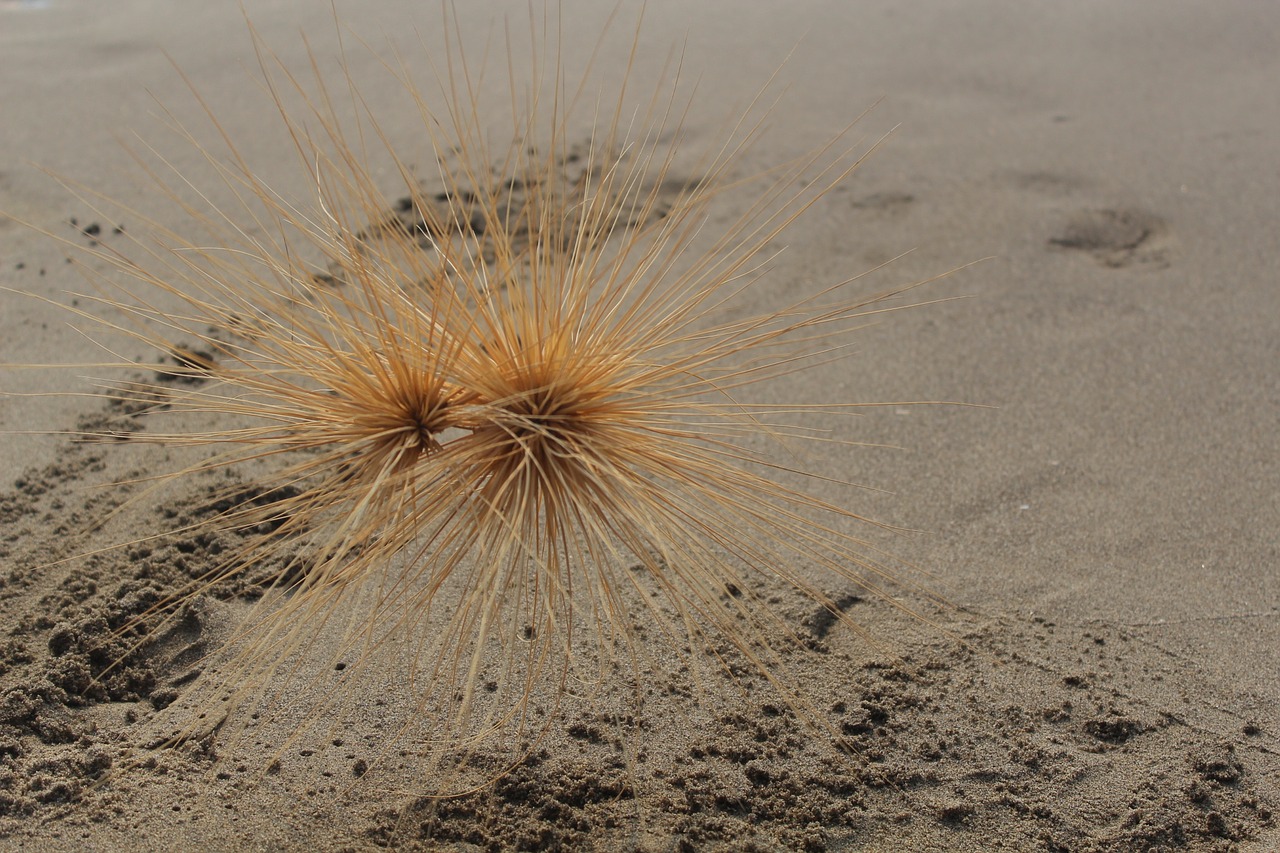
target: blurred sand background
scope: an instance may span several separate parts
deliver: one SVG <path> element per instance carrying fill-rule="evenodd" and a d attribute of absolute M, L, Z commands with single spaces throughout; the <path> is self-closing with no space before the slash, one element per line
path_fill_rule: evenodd
<path fill-rule="evenodd" d="M 911 250 L 876 282 L 919 280 L 981 257 L 992 259 L 931 287 L 925 297 L 970 297 L 900 314 L 864 333 L 856 356 L 806 380 L 854 400 L 963 400 L 997 407 L 880 409 L 855 424 L 858 439 L 901 446 L 830 459 L 843 476 L 887 490 L 866 496 L 865 514 L 923 532 L 875 540 L 923 569 L 955 608 L 929 613 L 968 648 L 869 599 L 849 613 L 884 645 L 831 635 L 847 663 L 814 674 L 834 719 L 865 747 L 846 767 L 816 747 L 740 759 L 740 745 L 803 738 L 803 729 L 780 730 L 767 703 L 710 697 L 705 725 L 654 724 L 669 740 L 649 762 L 666 768 L 624 799 L 569 788 L 590 774 L 595 748 L 570 732 L 549 737 L 547 760 L 509 785 L 424 820 L 421 802 L 357 789 L 336 808 L 302 767 L 249 790 L 188 756 L 77 800 L 68 793 L 95 770 L 91 753 L 129 725 L 121 708 L 47 707 L 51 694 L 35 690 L 56 623 L 103 604 L 112 587 L 77 593 L 71 568 L 32 572 L 71 543 L 94 509 L 77 486 L 122 466 L 123 449 L 85 455 L 56 434 L 98 410 L 77 371 L 5 371 L 0 390 L 54 395 L 0 398 L 0 639 L 6 656 L 0 675 L 0 846 L 25 849 L 371 849 L 379 845 L 679 849 L 1061 850 L 1274 850 L 1280 841 L 1280 319 L 1280 148 L 1280 7 L 1265 2 L 992 3 L 649 1 L 636 77 L 657 74 L 672 46 L 685 45 L 685 77 L 699 82 L 691 135 L 704 141 L 730 107 L 743 106 L 797 44 L 779 76 L 786 91 L 746 169 L 812 150 L 883 96 L 859 130 L 870 139 L 899 126 L 872 159 L 788 234 L 769 286 L 837 281 Z M 46 167 L 147 212 L 147 187 L 133 177 L 118 138 L 165 140 L 157 104 L 197 116 L 173 58 L 259 173 L 277 156 L 294 163 L 255 80 L 253 50 L 236 4 L 0 2 L 0 211 L 76 242 L 95 214 L 31 165 Z M 54 305 L 0 291 L 0 363 L 93 360 L 93 348 Z M 83 284 L 57 243 L 0 215 L 0 285 L 63 303 Z M 337 36 L 329 3 L 246 2 L 253 24 L 288 67 L 305 67 L 301 31 L 318 57 L 336 68 Z M 337 17 L 376 49 L 392 36 L 407 52 L 440 18 L 435 3 L 337 1 Z M 581 64 L 605 23 L 606 4 L 564 3 L 566 65 Z M 526 17 L 524 3 L 477 2 L 458 11 L 463 34 L 491 32 L 492 20 Z M 415 116 L 377 113 L 389 135 L 412 147 Z M 200 170 L 194 150 L 157 141 L 179 170 Z M 355 76 L 377 71 L 377 60 L 347 37 Z M 638 7 L 623 4 L 623 42 Z"/>

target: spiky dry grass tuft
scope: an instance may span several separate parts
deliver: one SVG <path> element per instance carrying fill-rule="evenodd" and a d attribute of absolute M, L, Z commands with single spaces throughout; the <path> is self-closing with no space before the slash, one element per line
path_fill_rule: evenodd
<path fill-rule="evenodd" d="M 825 436 L 810 427 L 815 415 L 847 414 L 855 405 L 821 400 L 782 405 L 757 401 L 757 389 L 842 354 L 852 330 L 897 305 L 895 292 L 857 299 L 847 281 L 754 315 L 739 306 L 766 273 L 768 245 L 865 156 L 842 135 L 822 149 L 748 181 L 733 173 L 768 113 L 754 107 L 696 161 L 679 147 L 687 104 L 668 81 L 638 102 L 625 90 L 610 100 L 536 61 L 532 86 L 512 67 L 510 148 L 491 149 L 479 70 L 452 48 L 431 92 L 394 67 L 422 120 L 419 151 L 394 148 L 368 113 L 350 133 L 337 118 L 336 99 L 360 113 L 364 104 L 349 78 L 336 90 L 298 80 L 262 54 L 270 90 L 319 196 L 314 206 L 284 199 L 226 141 L 225 157 L 201 148 L 241 208 L 206 208 L 183 176 L 153 170 L 152 177 L 211 237 L 189 240 L 153 220 L 128 252 L 100 254 L 118 270 L 86 317 L 124 315 L 106 324 L 166 353 L 205 353 L 182 360 L 202 381 L 178 388 L 143 382 L 119 390 L 157 422 L 134 439 L 213 451 L 157 482 L 181 482 L 196 472 L 250 465 L 257 482 L 250 501 L 229 490 L 194 527 L 242 531 L 248 538 L 162 606 L 166 617 L 230 578 L 272 567 L 273 590 L 236 631 L 224 661 L 193 688 L 197 697 L 232 696 L 228 709 L 270 708 L 298 731 L 340 720 L 374 690 L 407 695 L 400 738 L 433 755 L 456 754 L 510 730 L 532 738 L 547 723 L 530 702 L 608 686 L 619 671 L 638 678 L 655 654 L 636 626 L 651 625 L 666 637 L 663 654 L 700 666 L 708 655 L 746 659 L 802 714 L 809 708 L 785 657 L 800 639 L 756 591 L 773 577 L 846 619 L 815 575 L 873 590 L 890 571 L 884 558 L 850 532 L 865 519 L 808 491 L 793 447 Z M 395 203 L 367 166 L 372 139 L 383 141 L 409 195 Z M 736 184 L 754 193 L 739 218 L 712 235 L 708 207 Z M 440 166 L 425 186 L 407 164 L 426 155 Z M 535 56 L 559 55 L 535 36 Z M 585 112 L 590 131 L 575 139 Z M 301 115 L 282 104 L 301 99 Z"/>

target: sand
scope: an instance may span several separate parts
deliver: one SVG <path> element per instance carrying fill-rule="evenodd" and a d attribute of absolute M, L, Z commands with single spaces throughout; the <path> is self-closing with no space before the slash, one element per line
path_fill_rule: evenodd
<path fill-rule="evenodd" d="M 87 526 L 121 501 L 123 490 L 87 488 L 166 464 L 163 451 L 140 443 L 77 445 L 60 433 L 102 421 L 104 402 L 82 396 L 88 371 L 3 370 L 0 412 L 0 847 L 36 850 L 473 849 L 808 850 L 1273 850 L 1280 846 L 1280 542 L 1280 294 L 1275 242 L 1280 11 L 1266 3 L 871 3 L 649 2 L 637 77 L 658 73 L 671 45 L 683 44 L 706 111 L 690 118 L 691 136 L 712 134 L 728 106 L 743 105 L 790 51 L 772 132 L 743 168 L 760 168 L 818 145 L 883 95 L 859 130 L 870 139 L 899 126 L 871 160 L 787 235 L 769 286 L 840 280 L 910 250 L 876 281 L 914 281 L 981 258 L 991 259 L 930 287 L 927 298 L 966 297 L 899 314 L 862 333 L 855 357 L 796 379 L 858 400 L 961 400 L 993 407 L 889 407 L 859 418 L 849 437 L 902 448 L 843 451 L 819 462 L 886 491 L 863 494 L 860 512 L 921 533 L 872 537 L 921 569 L 946 608 L 905 587 L 894 593 L 933 622 L 916 623 L 886 601 L 831 588 L 867 637 L 833 626 L 810 601 L 781 593 L 778 609 L 814 642 L 802 676 L 850 750 L 805 727 L 753 678 L 709 685 L 701 698 L 672 686 L 619 729 L 608 701 L 573 704 L 531 758 L 491 789 L 443 804 L 355 783 L 376 748 L 376 721 L 321 745 L 293 744 L 267 775 L 273 743 L 224 745 L 216 732 L 123 771 L 117 756 L 183 707 L 182 659 L 215 642 L 242 604 L 233 590 L 195 614 L 136 666 L 92 684 L 101 637 L 147 603 L 136 552 L 56 564 L 183 512 L 181 497 L 132 511 L 102 534 Z M 197 117 L 171 55 L 261 173 L 291 160 L 259 91 L 244 21 L 234 4 L 48 3 L 0 2 L 0 286 L 0 363 L 91 361 L 100 356 L 59 307 L 84 283 L 66 259 L 70 248 L 13 221 L 19 218 L 80 245 L 122 237 L 32 164 L 60 173 L 155 216 L 163 209 L 132 172 L 119 138 L 159 139 L 180 170 L 199 170 L 197 154 L 164 136 L 157 104 Z M 302 66 L 301 29 L 324 62 L 334 63 L 338 42 L 329 6 L 250 1 L 247 14 L 288 66 Z M 410 2 L 337 3 L 337 14 L 375 46 L 439 19 Z M 590 51 L 606 15 L 592 4 L 568 2 L 564 13 L 569 50 Z M 167 567 L 203 546 L 177 538 L 147 557 L 162 588 Z M 489 20 L 524 4 L 482 3 L 463 10 L 463 32 L 486 32 Z M 378 114 L 391 134 L 412 132 L 413 116 Z M 347 51 L 358 74 L 377 65 L 360 49 Z"/>

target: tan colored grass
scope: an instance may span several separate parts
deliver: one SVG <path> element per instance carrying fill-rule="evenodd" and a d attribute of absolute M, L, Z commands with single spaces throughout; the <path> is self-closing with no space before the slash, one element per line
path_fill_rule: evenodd
<path fill-rule="evenodd" d="M 673 79 L 660 80 L 645 98 L 593 91 L 590 75 L 570 87 L 553 40 L 535 41 L 539 79 L 524 87 L 524 68 L 498 68 L 512 80 L 510 127 L 485 125 L 480 66 L 468 62 L 448 21 L 451 51 L 434 65 L 435 86 L 418 86 L 401 65 L 389 65 L 422 115 L 421 134 L 404 149 L 366 112 L 353 130 L 335 118 L 334 102 L 364 107 L 350 80 L 299 79 L 262 54 L 268 84 L 318 194 L 312 203 L 279 196 L 225 138 L 222 155 L 187 131 L 244 208 L 210 209 L 184 178 L 141 156 L 157 185 L 210 232 L 193 240 L 151 220 L 129 250 L 101 252 L 117 271 L 85 314 L 167 353 L 204 350 L 212 360 L 186 363 L 212 381 L 164 391 L 170 407 L 134 440 L 209 449 L 200 461 L 156 479 L 181 482 L 201 470 L 255 466 L 256 495 L 198 524 L 259 533 L 163 606 L 170 615 L 231 576 L 277 565 L 276 588 L 237 631 L 224 661 L 194 688 L 194 696 L 221 697 L 230 716 L 268 707 L 300 731 L 346 719 L 392 671 L 407 702 L 402 736 L 425 755 L 453 757 L 516 730 L 525 748 L 552 716 L 531 711 L 531 698 L 601 688 L 675 659 L 699 668 L 727 655 L 747 660 L 800 714 L 816 719 L 785 655 L 800 640 L 757 591 L 779 579 L 849 623 L 828 592 L 852 586 L 877 592 L 893 565 L 855 533 L 866 519 L 804 487 L 840 475 L 800 468 L 796 446 L 830 439 L 810 426 L 818 415 L 843 417 L 860 404 L 824 398 L 771 403 L 792 374 L 843 356 L 852 334 L 873 315 L 902 306 L 897 292 L 858 296 L 853 280 L 823 287 L 754 315 L 737 307 L 768 281 L 769 247 L 809 206 L 845 178 L 866 153 L 842 133 L 828 145 L 752 178 L 737 172 L 769 112 L 755 103 L 697 158 L 678 148 L 688 103 Z M 390 150 L 410 202 L 398 209 L 365 164 L 379 143 Z M 738 200 L 740 215 L 725 227 L 706 216 L 721 199 Z M 439 162 L 425 191 L 409 163 Z M 157 388 L 136 383 L 120 393 L 150 401 Z M 653 626 L 663 652 L 638 635 L 637 623 Z"/>

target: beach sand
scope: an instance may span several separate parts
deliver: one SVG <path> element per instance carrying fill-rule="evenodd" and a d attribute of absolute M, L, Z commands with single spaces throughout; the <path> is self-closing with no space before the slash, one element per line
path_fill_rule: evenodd
<path fill-rule="evenodd" d="M 106 415 L 83 370 L 4 370 L 0 412 L 0 848 L 32 850 L 520 849 L 759 850 L 1277 850 L 1280 838 L 1280 265 L 1276 254 L 1280 7 L 1255 2 L 995 3 L 699 2 L 649 2 L 635 79 L 655 76 L 676 45 L 704 108 L 686 126 L 705 145 L 729 108 L 743 106 L 786 58 L 770 132 L 741 165 L 748 173 L 814 149 L 883 96 L 855 134 L 892 134 L 870 160 L 781 239 L 766 288 L 829 285 L 909 251 L 867 285 L 870 291 L 990 258 L 927 288 L 920 298 L 947 301 L 892 315 L 862 333 L 853 356 L 786 380 L 860 401 L 959 400 L 991 407 L 890 407 L 863 414 L 845 437 L 890 447 L 834 451 L 816 465 L 875 488 L 856 510 L 918 534 L 871 533 L 873 543 L 921 568 L 911 580 L 946 597 L 942 607 L 905 584 L 894 601 L 827 588 L 867 636 L 831 624 L 812 601 L 780 591 L 775 605 L 817 649 L 798 677 L 853 749 L 846 753 L 800 722 L 754 679 L 662 691 L 621 727 L 612 697 L 570 704 L 529 761 L 481 793 L 439 803 L 357 782 L 383 735 L 375 718 L 324 743 L 220 742 L 218 730 L 132 767 L 115 758 L 183 712 L 183 666 L 215 646 L 244 606 L 233 594 L 186 619 L 142 664 L 83 694 L 107 627 L 144 608 L 136 552 L 57 562 L 147 532 L 183 503 L 132 506 L 103 531 L 87 532 L 128 490 L 95 487 L 170 464 L 165 451 L 143 443 L 75 444 L 65 435 Z M 125 238 L 32 164 L 66 176 L 150 215 L 164 215 L 118 141 L 152 139 L 181 172 L 199 173 L 199 154 L 165 136 L 158 105 L 199 118 L 180 66 L 260 175 L 279 162 L 286 193 L 297 163 L 261 91 L 245 20 L 234 4 L 0 3 L 0 286 L 0 364 L 102 359 L 63 308 L 84 285 L 65 246 L 17 222 L 18 218 L 82 246 Z M 306 67 L 301 30 L 323 65 L 337 72 L 338 38 L 329 4 L 246 2 L 248 17 L 289 68 Z M 337 2 L 336 13 L 373 46 L 439 25 L 434 4 Z M 566 65 L 581 65 L 608 17 L 596 4 L 564 3 Z M 485 35 L 504 14 L 523 21 L 524 3 L 466 3 L 461 31 Z M 389 93 L 363 91 L 390 136 L 411 149 L 414 117 L 393 112 Z M 179 538 L 148 556 L 162 585 L 165 565 L 199 548 Z M 346 54 L 356 76 L 377 70 L 377 60 L 348 35 Z"/>

